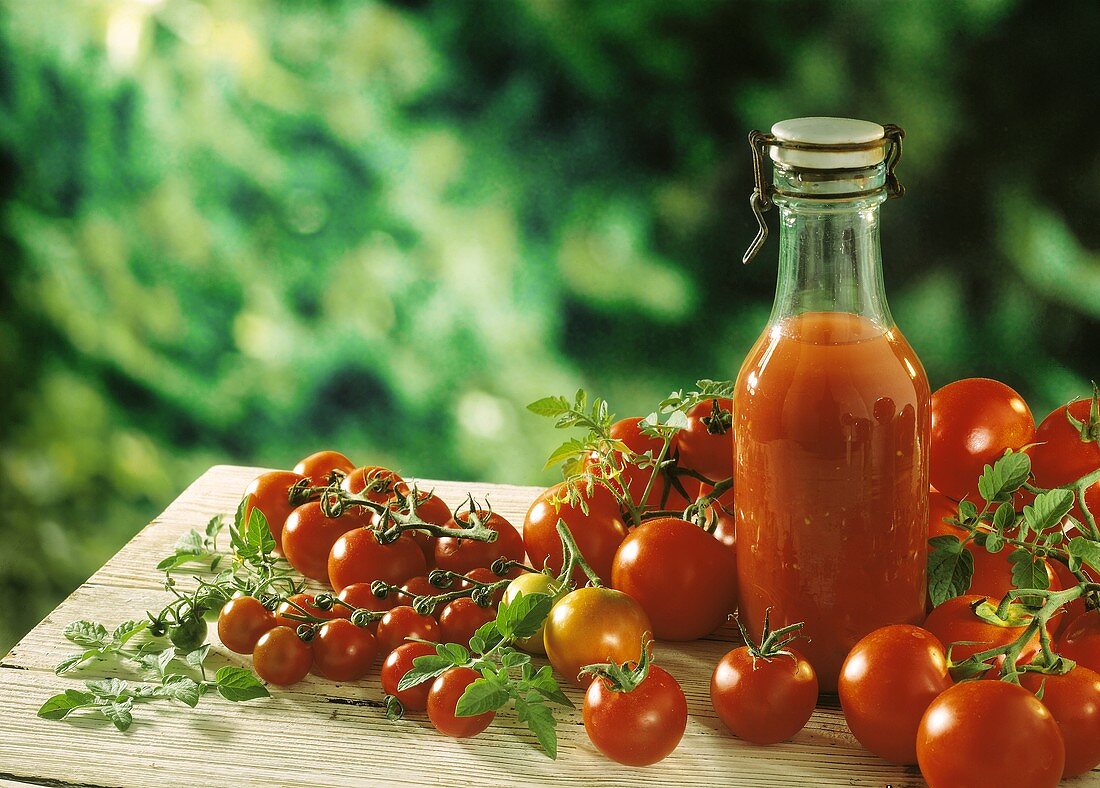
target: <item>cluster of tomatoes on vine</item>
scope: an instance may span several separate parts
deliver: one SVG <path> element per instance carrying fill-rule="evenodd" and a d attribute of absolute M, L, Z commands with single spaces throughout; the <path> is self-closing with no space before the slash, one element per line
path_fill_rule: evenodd
<path fill-rule="evenodd" d="M 954 381 L 933 394 L 929 502 L 929 573 L 930 611 L 921 625 L 899 624 L 876 630 L 855 644 L 842 669 L 837 689 L 848 727 L 865 748 L 893 762 L 918 765 L 931 786 L 979 785 L 1050 786 L 1100 765 L 1100 578 L 1100 540 L 1095 517 L 1100 508 L 1100 405 L 1095 395 L 1056 409 L 1037 426 L 1025 401 L 1005 384 L 985 378 Z"/>

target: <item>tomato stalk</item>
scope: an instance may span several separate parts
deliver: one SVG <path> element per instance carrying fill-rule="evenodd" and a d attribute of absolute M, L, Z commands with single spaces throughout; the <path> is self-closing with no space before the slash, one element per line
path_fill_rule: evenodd
<path fill-rule="evenodd" d="M 556 524 L 556 529 L 562 543 L 563 553 L 563 569 L 558 578 L 563 584 L 563 589 L 569 586 L 575 568 L 579 566 L 587 577 L 590 585 L 594 587 L 603 587 L 600 577 L 585 560 L 578 546 L 563 519 L 559 519 Z"/>
<path fill-rule="evenodd" d="M 644 681 L 649 674 L 649 670 L 652 659 L 652 650 L 653 640 L 647 633 L 642 639 L 640 656 L 637 663 L 624 663 L 620 664 L 613 662 L 592 664 L 583 666 L 580 670 L 580 675 L 589 675 L 597 679 L 603 679 L 609 689 L 615 692 L 629 693 Z"/>
<path fill-rule="evenodd" d="M 739 617 L 734 616 L 744 642 L 754 661 L 759 658 L 767 661 L 776 656 L 787 656 L 797 661 L 796 655 L 786 648 L 789 644 L 803 636 L 801 632 L 805 625 L 802 621 L 782 627 L 773 631 L 770 627 L 770 606 L 765 612 L 762 634 L 759 644 L 755 642 L 741 621 Z"/>

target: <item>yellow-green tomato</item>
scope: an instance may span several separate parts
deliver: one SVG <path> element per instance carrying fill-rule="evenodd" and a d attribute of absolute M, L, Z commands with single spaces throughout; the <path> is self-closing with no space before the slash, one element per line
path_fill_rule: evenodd
<path fill-rule="evenodd" d="M 561 584 L 554 578 L 542 573 L 525 573 L 518 576 L 506 587 L 503 597 L 504 602 L 511 603 L 517 595 L 542 594 L 553 596 L 561 590 Z M 529 637 L 518 640 L 516 644 L 520 649 L 533 654 L 545 654 L 544 644 L 544 627 L 540 626 L 538 632 Z"/>

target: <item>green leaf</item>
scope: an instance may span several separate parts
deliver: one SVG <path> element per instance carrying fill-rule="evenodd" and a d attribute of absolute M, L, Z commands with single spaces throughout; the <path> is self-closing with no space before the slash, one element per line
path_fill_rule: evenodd
<path fill-rule="evenodd" d="M 470 646 L 477 654 L 483 654 L 495 647 L 500 643 L 503 638 L 495 620 L 484 624 L 476 630 L 470 641 Z"/>
<path fill-rule="evenodd" d="M 64 692 L 51 697 L 38 709 L 37 716 L 50 720 L 61 720 L 65 718 L 74 710 L 95 705 L 95 697 L 89 692 L 84 692 L 73 689 L 69 689 Z"/>
<path fill-rule="evenodd" d="M 952 535 L 943 535 L 929 539 L 928 570 L 928 581 L 929 593 L 933 606 L 937 606 L 950 599 L 966 593 L 970 586 L 973 573 L 973 556 L 963 546 L 958 538 Z"/>
<path fill-rule="evenodd" d="M 87 661 L 102 655 L 102 651 L 97 648 L 92 648 L 78 654 L 71 655 L 58 663 L 54 670 L 56 675 L 61 675 L 82 664 Z"/>
<path fill-rule="evenodd" d="M 140 633 L 148 629 L 150 622 L 148 619 L 125 621 L 111 633 L 111 640 L 113 644 L 121 646 Z"/>
<path fill-rule="evenodd" d="M 968 500 L 959 501 L 958 509 L 960 518 L 963 522 L 972 523 L 977 520 L 978 510 L 974 503 Z"/>
<path fill-rule="evenodd" d="M 546 461 L 544 468 L 548 469 L 557 465 L 560 463 L 574 458 L 588 450 L 588 444 L 578 439 L 569 439 L 551 452 Z"/>
<path fill-rule="evenodd" d="M 1037 589 L 1044 590 L 1049 588 L 1049 577 L 1047 571 L 1047 566 L 1043 560 L 1034 556 L 1027 548 L 1018 548 L 1009 553 L 1009 560 L 1011 564 L 1012 585 L 1022 589 Z"/>
<path fill-rule="evenodd" d="M 193 708 L 197 706 L 201 695 L 200 685 L 189 677 L 181 675 L 173 675 L 167 678 L 161 689 L 165 696 L 179 701 Z"/>
<path fill-rule="evenodd" d="M 501 653 L 501 662 L 505 668 L 513 668 L 531 663 L 531 655 L 512 649 L 507 649 Z"/>
<path fill-rule="evenodd" d="M 557 751 L 556 720 L 551 710 L 544 703 L 534 702 L 527 702 L 523 720 L 535 736 L 542 748 L 551 759 L 556 759 Z"/>
<path fill-rule="evenodd" d="M 536 593 L 528 594 L 520 593 L 509 603 L 502 602 L 498 608 L 496 625 L 502 636 L 518 638 L 530 637 L 537 632 L 549 613 L 553 603 L 549 595 Z"/>
<path fill-rule="evenodd" d="M 460 644 L 454 643 L 437 645 L 437 653 L 450 659 L 453 665 L 458 666 L 467 665 L 470 655 L 468 650 Z"/>
<path fill-rule="evenodd" d="M 453 667 L 454 663 L 450 656 L 445 654 L 425 655 L 414 658 L 412 668 L 400 679 L 398 687 L 399 691 L 405 690 L 437 677 Z"/>
<path fill-rule="evenodd" d="M 184 660 L 187 665 L 197 670 L 201 668 L 210 651 L 211 644 L 207 643 L 194 650 L 184 655 Z"/>
<path fill-rule="evenodd" d="M 252 672 L 246 668 L 229 666 L 224 666 L 217 671 L 215 681 L 219 692 L 227 701 L 238 702 L 269 696 L 268 690 Z"/>
<path fill-rule="evenodd" d="M 174 550 L 178 553 L 188 553 L 192 555 L 200 555 L 206 552 L 203 537 L 197 530 L 192 529 L 180 537 L 174 545 Z"/>
<path fill-rule="evenodd" d="M 132 712 L 134 702 L 132 698 L 127 698 L 119 702 L 114 702 L 107 704 L 102 707 L 102 711 L 105 717 L 112 722 L 119 731 L 126 731 L 133 723 Z"/>
<path fill-rule="evenodd" d="M 1008 503 L 1003 503 L 994 511 L 993 525 L 996 532 L 1002 535 L 1013 525 L 1016 519 L 1016 513 L 1012 504 Z"/>
<path fill-rule="evenodd" d="M 274 549 L 276 545 L 265 515 L 257 506 L 252 510 L 249 520 L 246 539 L 248 546 L 260 555 L 269 555 Z"/>
<path fill-rule="evenodd" d="M 991 466 L 986 465 L 978 482 L 978 489 L 983 499 L 989 502 L 1008 502 L 1011 497 L 1028 479 L 1031 465 L 1029 456 L 1021 452 L 1015 452 L 1010 450 Z"/>
<path fill-rule="evenodd" d="M 109 699 L 116 699 L 125 695 L 129 690 L 129 683 L 118 678 L 100 679 L 99 680 L 87 681 L 86 685 L 91 692 L 97 697 Z"/>
<path fill-rule="evenodd" d="M 206 536 L 211 539 L 218 535 L 224 526 L 224 519 L 222 515 L 216 515 L 209 520 L 205 530 Z"/>
<path fill-rule="evenodd" d="M 1076 571 L 1080 568 L 1081 564 L 1085 564 L 1095 571 L 1100 572 L 1100 544 L 1084 537 L 1077 536 L 1070 539 L 1066 548 L 1070 558 L 1069 564 L 1071 569 Z"/>
<path fill-rule="evenodd" d="M 511 696 L 506 686 L 498 679 L 491 679 L 482 677 L 476 680 L 466 687 L 456 706 L 455 716 L 462 717 L 474 716 L 489 711 L 495 711 L 507 703 Z"/>
<path fill-rule="evenodd" d="M 1004 537 L 998 533 L 994 532 L 985 535 L 984 542 L 985 549 L 990 553 L 994 554 L 1000 552 L 1004 547 L 1006 543 Z"/>
<path fill-rule="evenodd" d="M 559 416 L 570 411 L 570 404 L 564 397 L 558 396 L 548 396 L 535 401 L 529 404 L 526 408 L 531 412 L 537 415 L 551 418 Z"/>
<path fill-rule="evenodd" d="M 1032 503 L 1023 507 L 1023 516 L 1029 527 L 1037 533 L 1042 533 L 1050 529 L 1060 527 L 1062 519 L 1068 514 L 1074 503 L 1074 494 L 1072 490 L 1054 489 L 1037 495 Z"/>
<path fill-rule="evenodd" d="M 63 632 L 65 638 L 79 645 L 87 647 L 103 647 L 109 642 L 109 635 L 105 627 L 98 623 L 85 620 L 81 620 L 69 624 Z"/>

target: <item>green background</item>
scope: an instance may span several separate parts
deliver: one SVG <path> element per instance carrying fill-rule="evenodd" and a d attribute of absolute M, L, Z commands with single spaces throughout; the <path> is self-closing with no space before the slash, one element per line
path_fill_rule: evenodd
<path fill-rule="evenodd" d="M 547 483 L 541 460 L 558 436 L 522 406 L 539 396 L 590 387 L 626 416 L 699 377 L 732 377 L 766 318 L 774 286 L 776 241 L 747 269 L 738 260 L 753 234 L 747 132 L 786 117 L 829 113 L 899 123 L 909 132 L 900 174 L 909 195 L 884 207 L 883 251 L 893 314 L 924 361 L 934 387 L 968 374 L 998 377 L 1021 391 L 1040 417 L 1097 377 L 1100 328 L 1100 160 L 1096 138 L 1100 3 L 983 2 L 750 3 L 650 0 L 500 0 L 388 3 L 235 0 L 22 0 L 0 10 L 0 464 L 0 592 L 0 654 L 211 463 L 235 462 L 287 467 L 322 446 L 413 475 L 521 483 Z"/>

